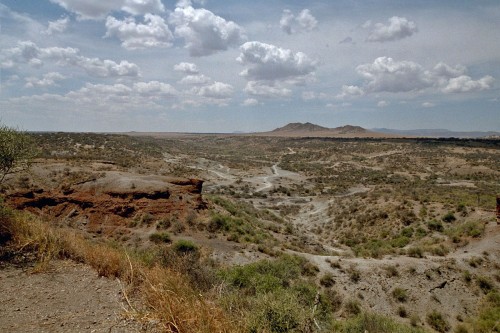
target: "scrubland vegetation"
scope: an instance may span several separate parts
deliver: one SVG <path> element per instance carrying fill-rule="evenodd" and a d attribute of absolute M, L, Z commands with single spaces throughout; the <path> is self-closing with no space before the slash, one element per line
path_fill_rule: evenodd
<path fill-rule="evenodd" d="M 304 139 L 237 136 L 133 137 L 122 135 L 46 133 L 32 135 L 41 152 L 34 166 L 59 165 L 46 171 L 48 178 L 32 173 L 19 174 L 4 185 L 4 191 L 42 187 L 70 189 L 73 185 L 93 179 L 110 170 L 149 175 L 161 175 L 205 179 L 203 194 L 207 209 L 193 210 L 160 219 L 149 213 L 127 217 L 124 227 L 114 234 L 90 233 L 61 218 L 39 217 L 27 212 L 16 212 L 0 203 L 0 244 L 2 260 L 37 262 L 33 270 L 42 270 L 50 259 L 67 258 L 91 265 L 101 276 L 116 277 L 121 281 L 130 300 L 128 311 L 140 321 L 155 318 L 166 332 L 429 332 L 500 332 L 500 319 L 498 259 L 496 253 L 465 254 L 461 257 L 449 257 L 485 237 L 486 226 L 493 221 L 494 197 L 500 190 L 500 143 L 494 140 Z M 443 310 L 444 294 L 433 293 L 455 280 L 468 287 L 478 300 L 476 309 L 466 315 L 453 315 Z M 418 274 L 431 287 L 424 287 L 426 295 L 418 295 L 407 282 Z M 418 311 L 415 307 L 420 296 L 430 297 L 432 305 Z M 369 296 L 382 292 L 385 306 L 378 306 Z M 424 259 L 437 265 L 417 266 Z M 383 286 L 377 292 L 369 289 L 378 283 Z M 143 298 L 145 303 L 133 301 Z"/>

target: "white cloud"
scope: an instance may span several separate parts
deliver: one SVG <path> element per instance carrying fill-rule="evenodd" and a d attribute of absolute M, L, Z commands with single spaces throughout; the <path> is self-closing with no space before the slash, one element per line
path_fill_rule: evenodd
<path fill-rule="evenodd" d="M 174 70 L 188 74 L 198 74 L 199 72 L 197 67 L 196 64 L 192 63 L 182 62 L 181 63 L 174 65 Z"/>
<path fill-rule="evenodd" d="M 209 83 L 211 80 L 211 78 L 202 74 L 197 74 L 195 75 L 188 75 L 183 78 L 179 81 L 179 83 L 189 85 L 203 85 Z"/>
<path fill-rule="evenodd" d="M 27 63 L 35 67 L 39 67 L 43 66 L 43 60 L 48 60 L 53 61 L 62 66 L 73 66 L 81 68 L 87 72 L 90 76 L 105 77 L 130 76 L 136 77 L 139 76 L 139 69 L 137 65 L 123 60 L 118 63 L 112 60 L 83 57 L 78 49 L 69 47 L 65 48 L 57 47 L 40 48 L 34 43 L 30 41 L 24 42 L 19 42 L 17 47 L 11 48 L 6 50 L 0 54 L 0 64 L 4 67 L 8 68 L 17 66 L 19 64 Z"/>
<path fill-rule="evenodd" d="M 342 88 L 342 92 L 338 95 L 335 97 L 338 99 L 342 99 L 356 96 L 360 96 L 364 94 L 364 93 L 363 89 L 357 86 L 349 85 L 343 85 Z"/>
<path fill-rule="evenodd" d="M 256 41 L 244 43 L 240 48 L 241 53 L 237 59 L 240 63 L 249 67 L 240 74 L 251 80 L 266 80 L 271 81 L 289 79 L 297 79 L 314 73 L 316 66 L 316 62 L 312 60 L 305 54 L 301 52 L 293 53 L 291 50 L 280 48 L 276 46 Z"/>
<path fill-rule="evenodd" d="M 244 106 L 255 106 L 259 104 L 259 101 L 257 99 L 251 98 L 247 98 L 249 99 L 245 99 L 242 104 Z"/>
<path fill-rule="evenodd" d="M 249 81 L 246 86 L 244 90 L 247 94 L 254 96 L 264 97 L 269 98 L 280 98 L 287 97 L 291 96 L 291 90 L 284 87 L 266 84 L 265 82 L 257 81 Z"/>
<path fill-rule="evenodd" d="M 178 95 L 176 89 L 169 84 L 157 81 L 150 81 L 148 82 L 138 82 L 133 85 L 133 91 L 134 91 L 143 96 L 154 96 L 158 97 L 173 96 Z"/>
<path fill-rule="evenodd" d="M 205 9 L 195 9 L 188 4 L 190 3 L 183 3 L 184 7 L 177 7 L 173 13 L 169 16 L 169 23 L 175 26 L 175 35 L 185 40 L 186 46 L 191 56 L 205 56 L 213 54 L 241 44 L 246 38 L 243 29 L 238 25 L 231 21 L 227 21 L 223 18 Z"/>
<path fill-rule="evenodd" d="M 215 81 L 213 84 L 201 87 L 198 92 L 199 95 L 205 97 L 219 99 L 226 99 L 230 97 L 233 93 L 233 87 L 229 84 L 224 83 Z"/>
<path fill-rule="evenodd" d="M 285 9 L 280 20 L 280 26 L 282 30 L 288 34 L 292 34 L 292 26 L 294 22 L 295 18 L 294 14 L 289 10 Z"/>
<path fill-rule="evenodd" d="M 288 34 L 292 34 L 298 32 L 311 31 L 317 28 L 318 22 L 314 16 L 311 13 L 309 9 L 305 9 L 301 11 L 298 15 L 294 15 L 289 9 L 285 9 L 280 20 L 280 26 L 282 30 Z"/>
<path fill-rule="evenodd" d="M 309 9 L 303 9 L 296 18 L 297 21 L 302 28 L 307 31 L 311 31 L 317 28 L 318 22 L 315 17 L 311 14 Z"/>
<path fill-rule="evenodd" d="M 371 64 L 365 64 L 357 66 L 356 70 L 366 81 L 364 88 L 365 92 L 400 92 L 417 91 L 432 86 L 433 84 L 428 72 L 425 71 L 421 65 L 411 61 L 396 61 L 389 57 L 379 57 Z"/>
<path fill-rule="evenodd" d="M 306 91 L 302 93 L 302 99 L 306 101 L 311 100 L 317 99 L 316 98 L 316 93 L 313 91 Z"/>
<path fill-rule="evenodd" d="M 336 98 L 342 98 L 376 92 L 389 92 L 393 93 L 410 92 L 419 92 L 428 89 L 437 89 L 445 93 L 461 93 L 488 90 L 492 88 L 495 80 L 492 76 L 487 75 L 480 79 L 476 80 L 464 74 L 467 70 L 464 66 L 460 65 L 453 67 L 441 62 L 436 65 L 431 70 L 427 70 L 422 66 L 417 63 L 410 61 L 396 61 L 389 57 L 379 57 L 370 64 L 365 64 L 357 66 L 356 70 L 365 80 L 362 86 L 350 86 L 344 85 L 341 92 Z"/>
<path fill-rule="evenodd" d="M 377 106 L 377 107 L 382 108 L 386 107 L 390 105 L 390 103 L 384 100 L 380 100 L 382 101 L 378 101 Z"/>
<path fill-rule="evenodd" d="M 394 17 L 389 18 L 389 24 L 387 25 L 380 23 L 375 24 L 366 41 L 375 42 L 383 42 L 399 40 L 407 37 L 411 36 L 418 31 L 416 23 L 412 21 L 408 21 L 405 17 L 392 16 Z M 371 26 L 371 21 L 368 25 L 366 21 L 363 27 L 367 27 Z"/>
<path fill-rule="evenodd" d="M 442 88 L 442 91 L 446 93 L 452 93 L 469 92 L 487 90 L 491 89 L 493 86 L 494 81 L 495 81 L 493 77 L 488 75 L 478 80 L 474 80 L 469 76 L 465 75 L 461 75 L 461 76 L 450 79 L 447 85 Z"/>
<path fill-rule="evenodd" d="M 27 88 L 31 88 L 38 87 L 45 88 L 47 87 L 56 85 L 56 82 L 65 79 L 66 77 L 61 74 L 57 72 L 51 72 L 46 74 L 40 79 L 35 77 L 31 77 L 25 78 L 26 83 L 25 86 Z"/>
<path fill-rule="evenodd" d="M 173 35 L 163 18 L 157 15 L 147 14 L 143 16 L 145 24 L 137 23 L 134 18 L 130 17 L 123 20 L 118 20 L 114 17 L 108 16 L 106 20 L 106 24 L 107 32 L 105 36 L 108 37 L 116 36 L 120 39 L 124 48 L 129 49 L 138 49 L 154 47 L 168 47 L 172 45 Z"/>
<path fill-rule="evenodd" d="M 60 33 L 64 32 L 67 28 L 68 26 L 70 21 L 69 17 L 65 17 L 55 21 L 49 21 L 48 27 L 46 31 L 43 33 L 50 35 L 54 34 L 55 33 Z"/>
<path fill-rule="evenodd" d="M 422 102 L 422 107 L 427 108 L 431 108 L 435 106 L 437 104 L 430 102 L 424 102 L 423 104 Z"/>
<path fill-rule="evenodd" d="M 50 0 L 50 1 L 59 5 L 66 9 L 68 11 L 77 14 L 79 19 L 102 19 L 111 12 L 121 10 L 134 15 L 138 15 L 150 13 L 157 13 L 164 12 L 165 10 L 164 6 L 160 0 L 84 0 L 86 1 L 78 0 Z"/>

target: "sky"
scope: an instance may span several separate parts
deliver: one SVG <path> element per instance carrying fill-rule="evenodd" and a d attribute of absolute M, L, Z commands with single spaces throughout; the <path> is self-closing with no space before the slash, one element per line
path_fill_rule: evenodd
<path fill-rule="evenodd" d="M 458 131 L 500 131 L 500 1 L 430 0 L 398 1 L 378 0 L 242 1 L 220 0 L 0 0 L 0 123 L 31 131 L 123 132 L 130 131 L 173 132 L 243 132 L 266 131 L 294 122 L 309 122 L 328 127 L 355 125 L 368 128 L 419 129 L 446 129 Z"/>

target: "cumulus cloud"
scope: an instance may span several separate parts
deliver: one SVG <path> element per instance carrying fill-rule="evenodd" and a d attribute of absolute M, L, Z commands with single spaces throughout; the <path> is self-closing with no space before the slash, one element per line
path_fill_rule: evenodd
<path fill-rule="evenodd" d="M 421 65 L 411 61 L 396 61 L 392 58 L 388 57 L 380 57 L 370 64 L 365 64 L 357 66 L 356 70 L 359 75 L 366 79 L 365 90 L 369 92 L 404 92 L 420 90 L 427 87 L 432 86 L 433 82 Z"/>
<path fill-rule="evenodd" d="M 311 13 L 309 9 L 305 9 L 301 11 L 298 15 L 294 15 L 289 9 L 285 9 L 280 20 L 280 26 L 282 30 L 288 34 L 292 34 L 298 32 L 311 31 L 317 28 L 318 22 L 314 16 Z"/>
<path fill-rule="evenodd" d="M 47 87 L 56 85 L 56 82 L 65 79 L 66 77 L 61 74 L 57 72 L 52 72 L 45 74 L 41 79 L 39 78 L 33 77 L 29 77 L 25 79 L 26 82 L 25 87 L 28 88 L 32 88 L 36 87 L 45 88 Z"/>
<path fill-rule="evenodd" d="M 240 63 L 249 67 L 242 72 L 241 75 L 251 80 L 264 80 L 271 81 L 287 79 L 297 79 L 314 73 L 316 66 L 316 62 L 312 60 L 305 54 L 301 52 L 294 53 L 291 50 L 280 48 L 276 46 L 256 41 L 244 43 L 240 48 L 241 53 L 237 59 Z"/>
<path fill-rule="evenodd" d="M 174 65 L 174 70 L 188 74 L 198 74 L 199 72 L 197 67 L 196 64 L 192 63 L 185 62 L 181 62 L 181 63 Z"/>
<path fill-rule="evenodd" d="M 44 33 L 48 35 L 51 35 L 55 33 L 60 33 L 64 32 L 67 28 L 68 26 L 70 21 L 69 17 L 65 17 L 55 21 L 49 21 L 48 27 L 46 31 Z"/>
<path fill-rule="evenodd" d="M 111 12 L 121 10 L 133 15 L 139 15 L 143 14 L 164 12 L 165 10 L 164 6 L 160 0 L 105 0 L 107 1 L 99 0 L 49 0 L 52 2 L 59 5 L 68 11 L 77 14 L 79 19 L 102 19 Z"/>
<path fill-rule="evenodd" d="M 197 74 L 193 75 L 187 75 L 179 81 L 179 83 L 187 85 L 203 85 L 209 83 L 211 80 L 211 78 L 202 74 Z"/>
<path fill-rule="evenodd" d="M 201 87 L 198 92 L 199 95 L 205 97 L 219 99 L 225 99 L 229 98 L 232 95 L 234 88 L 229 84 L 218 82 L 217 81 L 212 84 L 205 86 Z"/>
<path fill-rule="evenodd" d="M 486 76 L 478 80 L 474 80 L 469 76 L 465 75 L 461 75 L 461 76 L 453 78 L 449 80 L 447 85 L 442 88 L 442 91 L 446 93 L 452 93 L 469 92 L 487 90 L 491 89 L 493 87 L 494 79 L 492 76 Z"/>
<path fill-rule="evenodd" d="M 169 23 L 175 26 L 175 35 L 185 40 L 186 46 L 191 56 L 197 57 L 210 55 L 220 51 L 239 45 L 247 39 L 242 28 L 232 21 L 227 21 L 223 18 L 205 9 L 194 9 L 189 2 L 178 6 L 169 18 Z"/>
<path fill-rule="evenodd" d="M 92 76 L 104 77 L 130 76 L 135 77 L 139 76 L 139 67 L 135 64 L 123 60 L 118 63 L 111 60 L 96 58 L 89 58 L 81 55 L 78 49 L 69 47 L 65 48 L 57 47 L 40 48 L 34 43 L 29 40 L 24 42 L 19 42 L 17 47 L 11 48 L 6 50 L 0 54 L 0 63 L 2 67 L 7 68 L 14 67 L 19 64 L 26 63 L 35 67 L 39 67 L 43 66 L 43 61 L 52 61 L 62 66 L 72 66 L 80 68 Z"/>
<path fill-rule="evenodd" d="M 404 17 L 394 16 L 388 19 L 389 24 L 385 25 L 381 23 L 376 23 L 373 27 L 366 41 L 373 42 L 381 42 L 394 41 L 402 39 L 411 36 L 418 31 L 417 26 L 415 22 L 411 21 Z M 367 27 L 371 25 L 371 21 L 368 25 L 365 21 L 364 27 Z"/>
<path fill-rule="evenodd" d="M 422 107 L 427 108 L 431 108 L 435 106 L 435 104 L 430 102 L 424 102 L 423 104 L 422 102 Z"/>
<path fill-rule="evenodd" d="M 127 49 L 140 49 L 154 47 L 168 47 L 172 45 L 173 35 L 163 18 L 157 15 L 151 14 L 146 14 L 144 17 L 144 24 L 136 23 L 135 19 L 131 17 L 119 20 L 109 15 L 106 20 L 106 26 L 107 30 L 106 37 L 110 37 L 115 36 L 121 40 L 121 45 Z"/>
<path fill-rule="evenodd" d="M 244 90 L 246 93 L 253 96 L 271 98 L 280 98 L 287 97 L 291 96 L 291 90 L 285 87 L 267 84 L 265 82 L 257 81 L 249 81 L 246 86 Z"/>
<path fill-rule="evenodd" d="M 495 81 L 493 77 L 488 75 L 476 80 L 465 74 L 467 70 L 464 66 L 460 65 L 453 67 L 442 62 L 439 63 L 431 69 L 427 70 L 419 64 L 411 61 L 397 61 L 389 57 L 379 57 L 372 63 L 360 65 L 356 68 L 357 73 L 365 79 L 363 86 L 351 86 L 343 85 L 341 94 L 336 97 L 341 98 L 360 95 L 367 93 L 382 92 L 399 93 L 403 92 L 422 91 L 426 89 L 434 89 L 446 93 L 461 93 L 479 91 L 491 89 Z"/>
<path fill-rule="evenodd" d="M 342 99 L 356 96 L 360 96 L 364 94 L 364 92 L 362 88 L 357 86 L 349 85 L 343 85 L 342 88 L 342 90 L 340 94 L 335 97 L 338 99 Z"/>
<path fill-rule="evenodd" d="M 157 81 L 150 81 L 148 82 L 138 82 L 133 84 L 132 90 L 142 96 L 166 97 L 171 97 L 177 95 L 176 89 L 169 84 Z"/>

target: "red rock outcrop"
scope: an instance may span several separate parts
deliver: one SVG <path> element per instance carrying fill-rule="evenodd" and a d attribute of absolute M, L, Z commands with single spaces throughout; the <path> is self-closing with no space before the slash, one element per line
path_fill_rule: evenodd
<path fill-rule="evenodd" d="M 168 218 L 174 215 L 180 218 L 186 215 L 188 211 L 205 209 L 206 205 L 201 195 L 203 181 L 196 179 L 181 179 L 156 176 L 146 176 L 114 172 L 110 172 L 102 177 L 62 190 L 35 190 L 12 193 L 6 197 L 6 202 L 13 207 L 53 218 L 57 221 L 72 224 L 79 224 L 83 228 L 90 232 L 110 234 L 117 228 L 129 225 L 131 221 L 147 215 L 149 219 L 159 220 L 163 218 Z"/>

